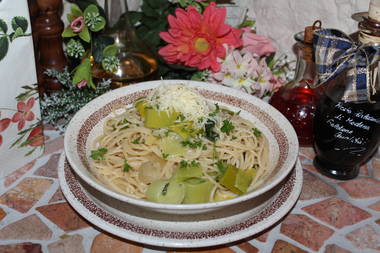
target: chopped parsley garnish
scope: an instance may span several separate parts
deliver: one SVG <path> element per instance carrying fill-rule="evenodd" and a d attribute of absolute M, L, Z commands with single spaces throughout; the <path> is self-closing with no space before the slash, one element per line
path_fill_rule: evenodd
<path fill-rule="evenodd" d="M 215 107 L 215 108 L 214 112 L 210 113 L 209 116 L 210 117 L 214 117 L 220 112 L 220 108 L 218 104 L 216 102 Z"/>
<path fill-rule="evenodd" d="M 108 150 L 105 148 L 101 148 L 97 150 L 91 150 L 91 154 L 90 157 L 94 160 L 104 160 L 104 155 Z"/>
<path fill-rule="evenodd" d="M 214 127 L 216 123 L 214 120 L 209 119 L 205 122 L 204 126 L 205 132 L 205 137 L 209 140 L 213 142 L 215 142 L 218 137 L 219 139 L 219 134 L 214 131 Z"/>
<path fill-rule="evenodd" d="M 132 169 L 132 166 L 129 165 L 126 159 L 124 161 L 123 171 L 126 172 L 127 172 Z"/>
<path fill-rule="evenodd" d="M 184 140 L 186 141 L 182 141 L 181 143 L 183 146 L 187 146 L 194 149 L 197 148 L 203 147 L 202 146 L 202 141 L 193 141 L 193 142 L 189 140 Z"/>
<path fill-rule="evenodd" d="M 161 192 L 164 197 L 167 193 L 168 189 L 170 183 L 166 183 L 164 187 L 163 188 L 162 192 Z"/>
<path fill-rule="evenodd" d="M 221 173 L 224 173 L 227 169 L 227 165 L 225 161 L 219 160 L 216 162 L 216 165 L 218 169 Z"/>
<path fill-rule="evenodd" d="M 167 154 L 163 153 L 162 156 L 164 159 L 165 159 L 169 157 L 169 154 Z"/>
<path fill-rule="evenodd" d="M 188 166 L 188 162 L 183 160 L 181 160 L 180 164 L 180 168 L 186 168 Z"/>
<path fill-rule="evenodd" d="M 231 140 L 235 140 L 239 137 L 233 135 L 231 138 Z"/>
<path fill-rule="evenodd" d="M 129 124 L 130 122 L 126 119 L 125 119 L 121 120 L 121 121 L 117 123 L 117 126 L 126 125 L 124 124 Z"/>
<path fill-rule="evenodd" d="M 141 136 L 138 136 L 137 138 L 130 142 L 133 144 L 144 144 L 145 143 L 144 140 L 141 140 Z"/>
<path fill-rule="evenodd" d="M 180 121 L 185 121 L 186 119 L 186 117 L 184 115 L 180 114 L 179 117 Z"/>
<path fill-rule="evenodd" d="M 234 131 L 235 127 L 232 123 L 232 122 L 226 119 L 223 122 L 223 126 L 221 127 L 221 131 L 227 134 L 229 134 L 233 129 Z"/>
<path fill-rule="evenodd" d="M 257 137 L 260 137 L 262 135 L 261 131 L 256 128 L 251 129 L 253 130 L 253 134 Z"/>

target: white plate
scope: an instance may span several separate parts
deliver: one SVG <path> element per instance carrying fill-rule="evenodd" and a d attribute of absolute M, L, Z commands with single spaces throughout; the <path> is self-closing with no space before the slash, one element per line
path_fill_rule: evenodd
<path fill-rule="evenodd" d="M 302 187 L 302 167 L 298 159 L 295 167 L 287 178 L 271 191 L 257 199 L 246 201 L 234 207 L 209 213 L 196 215 L 173 215 L 147 211 L 124 203 L 110 197 L 88 185 L 75 175 L 63 152 L 60 159 L 58 170 L 60 184 L 63 193 L 72 207 L 88 221 L 110 233 L 123 238 L 153 246 L 173 248 L 190 248 L 212 246 L 234 242 L 249 237 L 262 231 L 274 224 L 287 214 L 297 201 Z"/>

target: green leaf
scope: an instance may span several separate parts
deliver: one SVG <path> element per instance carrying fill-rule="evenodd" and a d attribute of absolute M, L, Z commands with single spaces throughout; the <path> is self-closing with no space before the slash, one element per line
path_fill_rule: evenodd
<path fill-rule="evenodd" d="M 91 36 L 89 31 L 87 27 L 83 27 L 85 28 L 79 33 L 79 37 L 83 40 L 89 43 L 90 43 L 91 39 Z"/>
<path fill-rule="evenodd" d="M 73 37 L 77 35 L 72 29 L 68 27 L 69 28 L 65 28 L 64 31 L 63 31 L 61 36 L 65 38 L 69 37 Z"/>
<path fill-rule="evenodd" d="M 118 47 L 115 45 L 110 45 L 106 47 L 105 47 L 103 51 L 103 56 L 106 57 L 116 56 L 118 52 Z"/>
<path fill-rule="evenodd" d="M 131 26 L 135 26 L 138 22 L 139 23 L 142 17 L 142 13 L 140 12 L 133 11 L 129 11 L 128 15 L 130 22 L 133 25 Z"/>
<path fill-rule="evenodd" d="M 94 27 L 91 28 L 91 31 L 96 32 L 100 31 L 101 30 L 105 27 L 106 23 L 106 21 L 104 17 L 100 16 L 98 17 L 99 21 L 96 22 L 94 26 Z"/>
<path fill-rule="evenodd" d="M 24 32 L 21 27 L 18 27 L 12 35 L 11 40 L 12 41 L 21 36 L 24 35 Z"/>
<path fill-rule="evenodd" d="M 73 14 L 69 13 L 66 15 L 69 22 L 70 24 L 74 19 L 75 21 L 75 17 L 76 18 Z"/>
<path fill-rule="evenodd" d="M 232 122 L 226 119 L 226 120 L 223 121 L 223 125 L 220 130 L 225 133 L 228 134 L 233 130 L 235 129 L 235 127 L 232 123 Z"/>
<path fill-rule="evenodd" d="M 110 36 L 101 34 L 99 35 L 94 36 L 93 41 L 93 48 L 92 53 L 95 61 L 97 62 L 101 62 L 103 58 L 103 51 L 106 46 L 111 45 L 114 43 L 114 39 Z"/>
<path fill-rule="evenodd" d="M 144 14 L 145 15 L 151 17 L 155 17 L 159 16 L 159 14 L 155 9 L 150 6 L 152 5 L 149 5 L 149 0 L 148 2 L 147 0 L 148 4 L 144 4 L 141 7 L 141 9 Z M 155 0 L 151 0 L 153 1 Z M 145 3 L 145 1 L 143 2 Z"/>
<path fill-rule="evenodd" d="M 25 17 L 19 16 L 17 16 L 13 18 L 11 24 L 12 22 L 12 28 L 16 31 L 20 27 L 24 34 L 27 30 L 28 26 L 28 21 Z"/>
<path fill-rule="evenodd" d="M 84 80 L 85 80 L 88 82 L 90 81 L 91 77 L 91 63 L 89 59 L 85 59 L 76 69 L 73 79 L 73 84 L 76 85 L 80 82 Z"/>
<path fill-rule="evenodd" d="M 97 6 L 93 4 L 90 4 L 84 11 L 84 15 L 85 17 L 88 13 L 92 13 L 99 14 L 99 10 Z"/>
<path fill-rule="evenodd" d="M 78 17 L 83 16 L 83 12 L 81 10 L 77 5 L 73 4 L 71 6 L 71 13 L 74 17 Z"/>
<path fill-rule="evenodd" d="M 8 27 L 6 23 L 3 19 L 0 19 L 0 32 L 4 32 L 2 33 L 6 34 L 8 30 Z"/>
<path fill-rule="evenodd" d="M 6 37 L 0 37 L 0 61 L 5 57 L 8 51 L 9 43 L 8 38 Z"/>

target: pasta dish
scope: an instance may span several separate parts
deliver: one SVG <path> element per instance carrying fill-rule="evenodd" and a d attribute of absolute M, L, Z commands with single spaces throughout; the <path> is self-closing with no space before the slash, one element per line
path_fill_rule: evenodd
<path fill-rule="evenodd" d="M 268 161 L 268 143 L 263 133 L 250 122 L 240 116 L 240 112 L 234 112 L 217 104 L 209 102 L 194 90 L 182 84 L 159 86 L 148 95 L 137 100 L 133 106 L 114 111 L 106 120 L 103 127 L 103 134 L 95 139 L 91 146 L 90 162 L 91 172 L 103 183 L 113 190 L 134 198 L 162 203 L 179 204 L 189 204 L 219 201 L 239 196 L 255 189 L 267 173 Z"/>

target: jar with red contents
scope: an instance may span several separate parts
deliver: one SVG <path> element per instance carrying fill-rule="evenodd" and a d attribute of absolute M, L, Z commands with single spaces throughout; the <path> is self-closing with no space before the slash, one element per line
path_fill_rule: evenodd
<path fill-rule="evenodd" d="M 297 61 L 294 79 L 274 93 L 269 102 L 273 106 L 283 114 L 290 122 L 294 128 L 297 134 L 300 146 L 312 146 L 314 141 L 313 121 L 318 100 L 320 96 L 320 92 L 317 90 L 310 87 L 314 83 L 315 75 L 315 65 L 313 61 L 312 53 L 313 49 L 312 44 L 313 31 L 321 27 L 321 21 L 316 21 L 313 25 L 306 27 L 304 32 L 297 33 L 295 36 L 296 43 L 294 48 L 297 54 Z"/>

